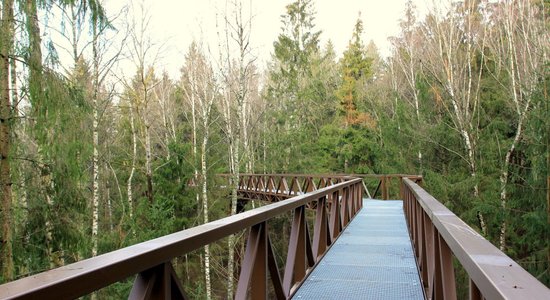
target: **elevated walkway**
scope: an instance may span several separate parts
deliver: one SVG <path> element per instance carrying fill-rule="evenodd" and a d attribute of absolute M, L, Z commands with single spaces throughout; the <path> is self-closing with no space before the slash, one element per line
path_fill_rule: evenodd
<path fill-rule="evenodd" d="M 292 299 L 424 299 L 423 291 L 418 272 L 403 210 L 403 201 L 392 201 L 368 200 L 364 199 L 362 209 L 319 263 L 296 293 Z"/>
<path fill-rule="evenodd" d="M 131 277 L 135 280 L 128 299 L 190 299 L 183 289 L 184 285 L 172 263 L 175 258 L 237 233 L 245 231 L 248 235 L 235 292 L 235 299 L 354 299 L 425 299 L 459 299 L 456 286 L 463 291 L 468 288 L 469 300 L 496 299 L 550 300 L 550 290 L 516 262 L 498 249 L 421 187 L 422 177 L 406 175 L 315 175 L 247 174 L 237 189 L 242 198 L 266 201 L 270 204 L 204 224 L 0 285 L 0 299 L 75 299 Z M 286 256 L 273 247 L 272 238 L 281 236 L 269 230 L 268 221 L 290 215 L 291 219 L 288 241 L 276 241 L 288 244 Z M 399 196 L 404 201 L 381 201 L 362 198 L 363 189 L 372 199 L 380 190 L 384 199 L 390 198 L 388 185 L 392 178 L 399 178 Z M 376 191 L 370 194 L 362 179 L 371 177 L 379 180 Z M 455 280 L 455 266 L 458 262 L 467 276 L 468 283 Z M 191 279 L 203 284 L 204 277 L 198 274 Z M 282 274 L 277 257 L 285 260 Z"/>

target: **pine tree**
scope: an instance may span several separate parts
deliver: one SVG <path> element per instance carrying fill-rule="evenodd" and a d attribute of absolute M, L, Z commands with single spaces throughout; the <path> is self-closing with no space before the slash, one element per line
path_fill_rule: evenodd
<path fill-rule="evenodd" d="M 312 85 L 311 77 L 313 64 L 319 63 L 319 47 L 319 37 L 321 32 L 315 30 L 315 12 L 312 0 L 298 0 L 286 6 L 286 14 L 281 17 L 283 25 L 283 31 L 274 43 L 274 62 L 269 75 L 269 86 L 266 92 L 267 100 L 273 108 L 270 115 L 275 121 L 276 125 L 274 129 L 272 144 L 276 149 L 283 149 L 269 159 L 274 167 L 271 171 L 279 172 L 281 171 L 288 172 L 301 170 L 300 161 L 294 161 L 290 163 L 291 158 L 303 158 L 301 147 L 294 141 L 299 140 L 303 143 L 307 138 L 312 136 L 310 130 L 317 130 L 306 126 L 308 121 L 311 117 L 317 96 Z"/>
<path fill-rule="evenodd" d="M 360 91 L 365 80 L 372 76 L 371 66 L 372 60 L 367 57 L 361 37 L 363 30 L 363 23 L 359 16 L 356 22 L 351 39 L 341 61 L 342 77 L 342 83 L 340 87 L 336 92 L 340 100 L 340 104 L 344 117 L 344 127 L 346 128 L 352 125 L 361 124 L 366 125 L 370 125 L 371 119 L 369 115 L 363 112 L 359 112 L 357 108 L 359 99 L 361 96 Z"/>

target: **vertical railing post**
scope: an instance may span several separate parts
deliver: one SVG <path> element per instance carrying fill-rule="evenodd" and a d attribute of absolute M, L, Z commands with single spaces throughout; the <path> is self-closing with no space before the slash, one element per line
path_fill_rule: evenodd
<path fill-rule="evenodd" d="M 338 197 L 339 199 L 339 191 L 336 191 L 330 194 L 329 193 L 330 209 L 330 218 L 329 223 L 331 238 L 331 242 L 334 242 L 339 235 L 341 230 L 340 213 L 340 207 Z"/>
<path fill-rule="evenodd" d="M 426 235 L 427 231 L 427 218 L 429 221 L 429 217 L 426 214 L 422 208 L 420 211 L 420 229 L 421 233 L 420 242 L 421 249 L 420 252 L 420 256 L 421 274 L 423 283 L 425 288 L 429 287 L 428 274 L 428 252 L 427 254 L 428 248 L 428 239 Z"/>
<path fill-rule="evenodd" d="M 180 282 L 172 266 L 171 262 L 166 262 L 138 274 L 135 280 L 128 299 L 182 299 L 188 299 L 184 292 Z"/>
<path fill-rule="evenodd" d="M 434 226 L 430 218 L 424 212 L 424 235 L 426 251 L 425 252 L 425 260 L 426 276 L 426 280 L 425 284 L 427 293 L 429 295 L 433 294 L 434 271 L 435 262 L 434 249 Z"/>
<path fill-rule="evenodd" d="M 411 218 L 410 214 L 411 208 L 411 199 L 410 194 L 407 188 L 403 182 L 401 188 L 403 192 L 403 197 L 405 214 L 407 226 L 410 233 L 410 224 Z"/>
<path fill-rule="evenodd" d="M 283 289 L 287 296 L 290 296 L 291 290 L 297 278 L 301 278 L 305 277 L 306 271 L 306 241 L 305 206 L 300 206 L 294 210 L 294 213 L 288 250 L 283 282 Z"/>
<path fill-rule="evenodd" d="M 443 280 L 441 260 L 441 256 L 439 242 L 439 234 L 434 227 L 433 241 L 434 249 L 434 276 L 433 291 L 432 295 L 435 300 L 443 299 Z"/>
<path fill-rule="evenodd" d="M 342 191 L 342 196 L 340 202 L 342 207 L 341 212 L 341 228 L 344 228 L 349 222 L 349 216 L 348 212 L 349 208 L 348 201 L 349 193 L 349 189 L 345 186 Z"/>
<path fill-rule="evenodd" d="M 418 242 L 420 239 L 418 229 L 418 221 L 419 223 L 418 216 L 418 208 L 421 204 L 418 204 L 418 200 L 414 197 L 413 204 L 414 204 L 412 213 L 413 219 L 412 225 L 413 229 L 413 239 L 414 253 L 416 257 L 417 261 L 419 259 L 418 254 L 419 247 Z"/>
<path fill-rule="evenodd" d="M 384 200 L 388 200 L 388 194 L 386 178 L 387 178 L 384 174 L 381 178 L 381 182 L 382 198 Z"/>
<path fill-rule="evenodd" d="M 472 300 L 481 300 L 483 299 L 480 291 L 476 284 L 475 284 L 471 278 L 470 277 L 469 284 L 469 299 Z"/>
<path fill-rule="evenodd" d="M 403 176 L 400 176 L 399 179 L 399 186 L 400 186 L 399 190 L 400 200 L 401 198 L 404 202 L 405 201 L 404 196 L 404 190 L 405 186 L 404 183 Z"/>
<path fill-rule="evenodd" d="M 351 220 L 353 217 L 355 213 L 356 206 L 355 195 L 355 190 L 354 185 L 350 185 L 348 191 L 348 196 L 347 198 L 349 210 L 348 211 L 348 218 Z"/>
<path fill-rule="evenodd" d="M 454 269 L 452 258 L 452 253 L 450 249 L 444 239 L 439 234 L 439 249 L 441 273 L 442 281 L 443 299 L 448 299 L 453 300 L 457 298 L 456 293 L 456 287 Z"/>
<path fill-rule="evenodd" d="M 348 216 L 349 220 L 353 219 L 353 216 L 355 216 L 355 208 L 356 210 L 355 201 L 355 185 L 350 185 L 350 186 L 348 189 L 348 201 L 349 205 Z"/>
<path fill-rule="evenodd" d="M 357 188 L 358 198 L 358 210 L 360 210 L 363 206 L 363 181 L 361 181 L 360 185 L 359 183 Z"/>
<path fill-rule="evenodd" d="M 383 200 L 389 200 L 390 198 L 390 193 L 389 188 L 390 190 L 391 181 L 392 177 L 388 176 L 385 177 L 386 181 L 385 187 L 386 189 L 386 198 Z"/>
<path fill-rule="evenodd" d="M 252 227 L 249 234 L 243 263 L 235 296 L 235 299 L 248 299 L 248 291 L 250 287 L 250 294 L 252 299 L 267 299 L 267 235 L 266 222 L 262 222 Z"/>
<path fill-rule="evenodd" d="M 313 251 L 315 262 L 319 260 L 322 254 L 324 254 L 329 243 L 328 236 L 328 227 L 327 229 L 328 221 L 325 208 L 326 204 L 326 197 L 321 197 L 317 202 L 316 218 L 314 228 L 313 247 Z"/>

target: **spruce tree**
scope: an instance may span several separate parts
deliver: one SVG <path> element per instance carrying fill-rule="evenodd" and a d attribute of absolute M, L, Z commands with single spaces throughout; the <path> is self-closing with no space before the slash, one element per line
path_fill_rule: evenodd
<path fill-rule="evenodd" d="M 371 66 L 372 60 L 367 58 L 363 43 L 360 36 L 363 32 L 363 23 L 359 16 L 356 22 L 351 39 L 341 61 L 342 84 L 336 92 L 340 100 L 340 108 L 344 117 L 344 127 L 357 124 L 366 124 L 370 122 L 370 118 L 367 114 L 359 112 L 357 108 L 361 90 L 365 80 L 372 76 Z"/>

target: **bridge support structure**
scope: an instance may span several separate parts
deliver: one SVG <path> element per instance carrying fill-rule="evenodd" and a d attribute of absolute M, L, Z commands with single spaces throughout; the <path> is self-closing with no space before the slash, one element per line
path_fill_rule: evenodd
<path fill-rule="evenodd" d="M 249 175 L 241 181 L 238 191 L 252 198 L 255 192 L 262 199 L 273 203 L 235 215 L 48 271 L 0 285 L 0 299 L 74 299 L 131 276 L 136 276 L 129 299 L 188 299 L 171 264 L 173 259 L 240 231 L 248 230 L 248 237 L 236 292 L 235 299 L 291 298 L 363 206 L 363 191 L 372 198 L 379 194 L 369 192 L 362 180 L 376 179 L 383 198 L 390 198 L 391 191 L 388 186 L 392 179 L 398 177 L 401 184 L 399 193 L 403 200 L 403 208 L 419 272 L 427 299 L 457 299 L 454 259 L 458 260 L 469 276 L 469 299 L 550 299 L 550 290 L 455 215 L 420 186 L 421 177 L 406 175 L 322 175 Z M 277 253 L 271 241 L 268 221 L 290 212 L 292 218 L 285 263 L 282 274 L 275 258 Z M 313 214 L 313 239 L 308 224 L 307 214 Z M 274 295 L 268 294 L 271 287 Z"/>
<path fill-rule="evenodd" d="M 403 206 L 420 274 L 424 287 L 426 299 L 457 299 L 457 293 L 453 258 L 457 259 L 469 276 L 469 299 L 475 300 L 488 299 L 550 299 L 550 290 L 520 266 L 512 259 L 502 252 L 453 213 L 416 183 L 407 178 L 403 178 L 401 188 L 404 202 Z"/>
<path fill-rule="evenodd" d="M 271 296 L 280 299 L 289 299 L 321 259 L 343 230 L 362 207 L 362 183 L 360 178 L 347 178 L 349 179 L 331 183 L 306 193 L 296 195 L 289 199 L 271 204 L 195 227 L 131 246 L 1 285 L 0 286 L 0 299 L 74 299 L 85 295 L 131 276 L 135 276 L 134 285 L 129 296 L 130 299 L 188 299 L 171 264 L 172 259 L 243 230 L 248 230 L 248 238 L 236 292 L 235 299 L 266 299 Z M 270 237 L 268 220 L 292 211 L 292 224 L 283 276 L 280 275 Z M 312 240 L 306 216 L 306 208 L 313 207 L 311 203 L 315 203 L 315 214 Z M 275 295 L 269 295 L 268 273 Z"/>

